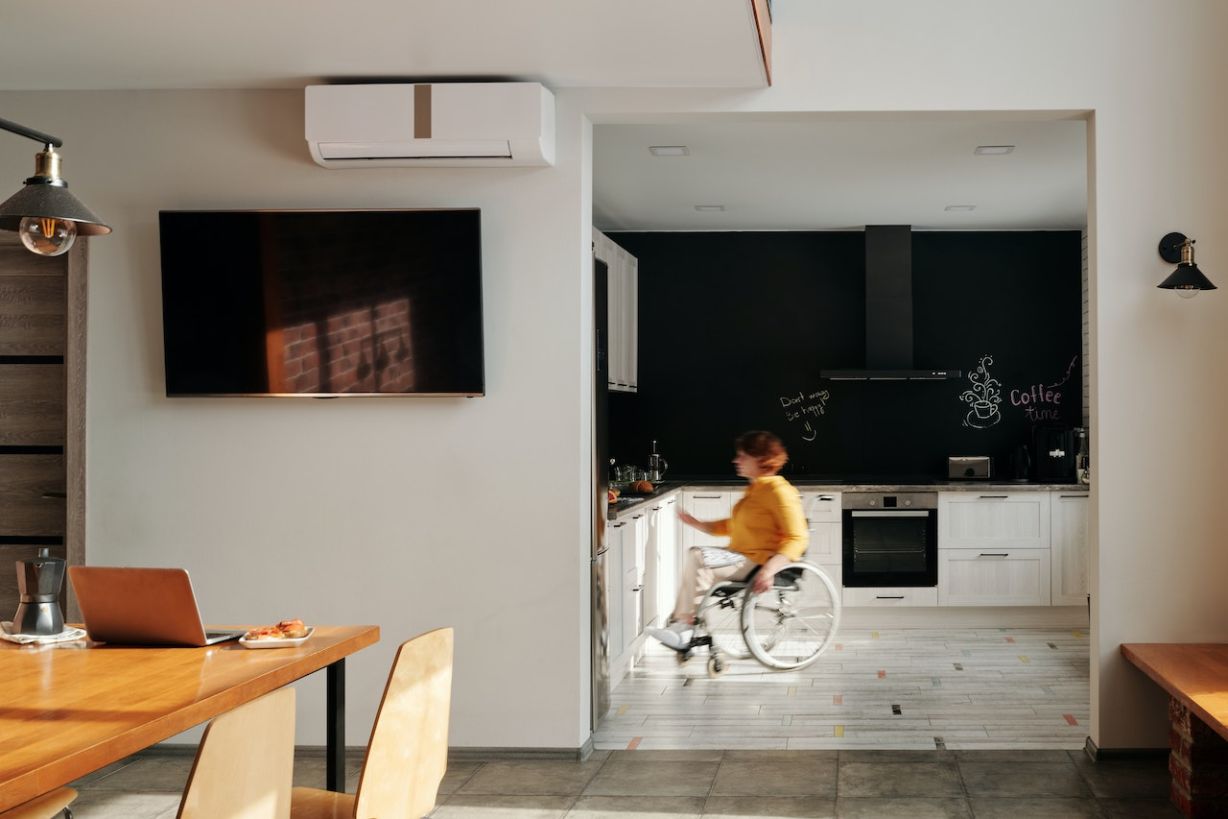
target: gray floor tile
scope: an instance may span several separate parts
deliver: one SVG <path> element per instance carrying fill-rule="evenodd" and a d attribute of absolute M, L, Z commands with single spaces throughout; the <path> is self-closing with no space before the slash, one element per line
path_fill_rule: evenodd
<path fill-rule="evenodd" d="M 114 773 L 135 761 L 135 757 L 130 757 L 106 766 L 83 777 L 73 782 L 69 783 L 69 786 L 79 790 L 83 788 L 88 788 L 98 781 Z"/>
<path fill-rule="evenodd" d="M 456 791 L 472 777 L 481 766 L 481 762 L 449 762 L 439 789 L 440 797 L 450 795 Z"/>
<path fill-rule="evenodd" d="M 1164 798 L 1169 794 L 1170 778 L 1167 756 L 1151 760 L 1104 760 L 1095 762 L 1084 756 L 1074 761 L 1075 767 L 1087 782 L 1097 798 L 1118 798 L 1141 797 Z"/>
<path fill-rule="evenodd" d="M 1058 798 L 972 798 L 970 802 L 975 819 L 1098 819 L 1103 815 L 1095 799 Z"/>
<path fill-rule="evenodd" d="M 493 761 L 485 764 L 466 782 L 456 790 L 458 794 L 515 795 L 519 794 L 564 795 L 579 796 L 606 760 L 590 760 L 582 763 L 562 760 L 543 760 L 527 761 L 515 760 L 511 761 Z"/>
<path fill-rule="evenodd" d="M 704 802 L 704 797 L 621 796 L 581 796 L 567 815 L 567 819 L 701 819 Z"/>
<path fill-rule="evenodd" d="M 896 798 L 902 797 L 963 798 L 965 794 L 956 766 L 948 762 L 891 762 L 887 763 L 871 762 L 841 763 L 839 771 L 839 796 L 844 797 L 863 797 Z"/>
<path fill-rule="evenodd" d="M 718 771 L 711 792 L 713 796 L 835 796 L 837 763 L 834 752 L 815 751 L 777 752 L 767 758 L 749 759 L 732 754 L 727 754 Z"/>
<path fill-rule="evenodd" d="M 120 767 L 112 773 L 91 782 L 88 787 L 93 790 L 102 790 L 132 792 L 171 792 L 181 795 L 194 761 L 194 754 L 173 753 L 165 755 L 139 755 L 131 758 L 131 763 Z"/>
<path fill-rule="evenodd" d="M 90 790 L 81 792 L 71 807 L 77 819 L 173 819 L 177 813 L 181 794 L 163 793 L 131 793 L 116 791 Z"/>
<path fill-rule="evenodd" d="M 837 800 L 836 806 L 838 819 L 968 819 L 972 816 L 966 800 L 961 798 L 912 798 L 890 799 L 868 798 L 841 798 Z"/>
<path fill-rule="evenodd" d="M 836 802 L 834 798 L 818 796 L 798 797 L 739 797 L 723 795 L 708 798 L 702 816 L 706 819 L 746 819 L 751 816 L 757 819 L 833 819 L 836 815 Z"/>
<path fill-rule="evenodd" d="M 981 763 L 1027 762 L 1035 763 L 1047 763 L 1058 764 L 1070 761 L 1069 751 L 1061 750 L 1035 749 L 985 749 L 983 750 L 956 750 L 951 752 L 956 760 L 964 760 Z"/>
<path fill-rule="evenodd" d="M 609 759 L 613 761 L 624 760 L 647 761 L 679 761 L 702 762 L 721 762 L 725 752 L 721 750 L 655 750 L 651 749 L 643 750 L 638 749 L 633 751 L 619 750 L 609 752 Z"/>
<path fill-rule="evenodd" d="M 674 796 L 707 797 L 720 762 L 670 761 L 640 761 L 625 757 L 610 759 L 584 790 L 584 796 Z"/>
<path fill-rule="evenodd" d="M 954 758 L 950 752 L 936 750 L 891 750 L 870 749 L 866 750 L 840 750 L 839 755 L 840 764 L 851 762 L 867 763 L 872 762 L 890 763 L 899 762 L 932 763 L 953 763 Z"/>
<path fill-rule="evenodd" d="M 1104 799 L 1098 800 L 1105 819 L 1179 819 L 1182 815 L 1172 803 L 1166 798 L 1135 798 L 1131 799 Z"/>
<path fill-rule="evenodd" d="M 980 763 L 962 761 L 957 764 L 969 797 L 1069 797 L 1084 798 L 1091 797 L 1092 793 L 1072 763 Z"/>
<path fill-rule="evenodd" d="M 574 796 L 457 794 L 450 797 L 430 814 L 431 819 L 505 819 L 563 819 L 575 800 Z"/>
<path fill-rule="evenodd" d="M 311 753 L 303 755 L 296 755 L 292 783 L 296 787 L 324 788 L 326 784 L 326 761 L 323 754 Z M 345 791 L 352 793 L 356 790 L 363 760 L 362 756 L 347 755 L 345 775 Z"/>

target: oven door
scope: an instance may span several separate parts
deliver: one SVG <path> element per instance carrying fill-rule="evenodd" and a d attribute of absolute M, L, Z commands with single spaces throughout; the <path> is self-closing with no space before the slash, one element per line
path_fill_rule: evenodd
<path fill-rule="evenodd" d="M 843 585 L 850 587 L 933 587 L 937 585 L 937 509 L 909 509 L 847 510 L 843 511 Z"/>

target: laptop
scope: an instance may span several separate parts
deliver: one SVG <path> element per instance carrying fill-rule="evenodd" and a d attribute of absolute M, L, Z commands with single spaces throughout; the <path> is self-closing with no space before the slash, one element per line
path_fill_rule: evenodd
<path fill-rule="evenodd" d="M 245 630 L 205 631 L 187 571 L 182 569 L 70 566 L 68 571 L 83 617 L 86 630 L 91 640 L 110 644 L 200 647 L 241 637 Z"/>

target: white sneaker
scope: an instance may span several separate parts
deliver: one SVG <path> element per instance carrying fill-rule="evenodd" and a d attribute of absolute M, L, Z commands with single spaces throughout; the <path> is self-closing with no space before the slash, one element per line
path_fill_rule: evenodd
<path fill-rule="evenodd" d="M 693 625 L 677 621 L 664 628 L 649 628 L 645 630 L 648 635 L 656 639 L 669 648 L 680 651 L 685 649 L 691 642 L 694 631 Z"/>

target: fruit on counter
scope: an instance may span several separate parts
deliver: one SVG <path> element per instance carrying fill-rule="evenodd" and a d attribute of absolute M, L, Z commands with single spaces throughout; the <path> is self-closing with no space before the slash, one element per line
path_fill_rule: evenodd
<path fill-rule="evenodd" d="M 643 494 L 650 494 L 655 491 L 654 485 L 649 480 L 642 480 L 632 483 L 629 487 L 631 491 Z"/>
<path fill-rule="evenodd" d="M 610 489 L 607 492 L 607 503 L 613 503 L 617 502 L 619 495 L 618 490 Z"/>

